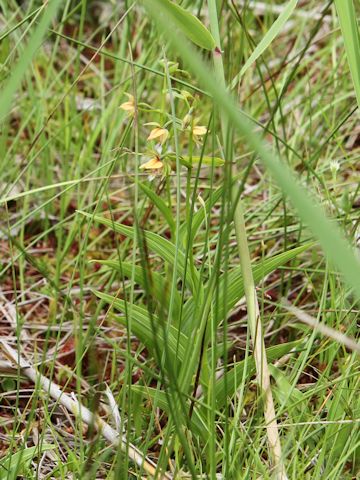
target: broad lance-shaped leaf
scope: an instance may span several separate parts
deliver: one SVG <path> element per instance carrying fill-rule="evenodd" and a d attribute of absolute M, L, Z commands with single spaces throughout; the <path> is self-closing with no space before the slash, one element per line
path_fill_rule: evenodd
<path fill-rule="evenodd" d="M 216 382 L 215 391 L 215 395 L 217 407 L 221 408 L 226 405 L 228 398 L 232 398 L 238 389 L 243 379 L 244 368 L 247 367 L 247 374 L 246 378 L 248 378 L 254 374 L 256 370 L 254 357 L 251 355 L 248 359 L 238 362 L 230 369 Z M 290 342 L 270 347 L 266 349 L 266 354 L 268 362 L 270 363 L 280 358 L 285 355 L 293 349 L 301 344 L 301 341 Z"/>
<path fill-rule="evenodd" d="M 22 449 L 20 448 L 14 453 L 7 454 L 0 462 L 0 480 L 16 480 L 21 475 L 28 474 L 27 469 L 29 468 L 34 457 L 38 457 L 45 452 L 50 450 L 55 449 L 55 445 L 43 443 L 38 445 Z"/>
<path fill-rule="evenodd" d="M 243 380 L 243 376 L 245 365 L 247 369 L 247 379 L 254 374 L 256 369 L 254 359 L 251 354 L 248 359 L 239 362 L 231 368 L 215 383 L 215 388 L 214 392 L 216 400 L 216 406 L 220 411 L 226 404 L 228 399 L 232 399 Z M 141 386 L 132 386 L 133 390 L 151 398 L 152 402 L 156 400 L 156 406 L 170 414 L 170 410 L 165 392 L 157 390 L 153 388 Z M 206 440 L 208 434 L 209 434 L 205 420 L 207 411 L 205 407 L 199 404 L 195 403 L 195 407 L 191 421 L 197 433 Z M 302 341 L 295 341 L 267 348 L 266 351 L 267 358 L 269 362 L 274 362 L 300 345 Z M 202 397 L 200 401 L 204 400 Z"/>
<path fill-rule="evenodd" d="M 271 375 L 277 384 L 272 386 L 272 391 L 276 400 L 279 404 L 278 412 L 286 412 L 289 423 L 307 422 L 311 417 L 311 409 L 309 409 L 310 398 L 315 394 L 310 389 L 305 393 L 301 392 L 298 388 L 290 383 L 287 375 L 278 368 L 271 364 L 270 363 L 269 368 Z M 314 449 L 318 441 L 319 443 L 321 436 L 315 424 L 311 434 L 305 439 L 305 443 L 309 448 Z M 309 421 L 309 430 L 311 427 Z"/>
<path fill-rule="evenodd" d="M 171 265 L 174 265 L 174 260 L 176 257 L 176 248 L 174 244 L 153 232 L 143 231 L 149 249 L 152 250 Z M 181 251 L 177 251 L 177 273 L 182 279 L 185 275 L 185 280 L 186 284 L 191 291 L 194 292 L 199 284 L 201 288 L 199 274 L 195 268 L 191 268 L 190 262 L 187 262 L 187 267 L 185 270 L 186 263 L 185 254 Z M 134 227 L 126 226 L 98 215 L 94 215 L 80 211 L 78 212 L 94 221 L 102 224 L 118 233 L 134 239 L 135 233 Z"/>
<path fill-rule="evenodd" d="M 177 329 L 173 326 L 167 327 L 163 327 L 156 315 L 153 315 L 151 320 L 149 313 L 146 309 L 136 305 L 126 304 L 124 300 L 115 298 L 111 295 L 97 291 L 93 291 L 95 295 L 118 310 L 125 314 L 131 312 L 132 319 L 131 324 L 132 332 L 150 351 L 155 352 L 156 344 L 162 353 L 164 350 L 164 342 L 166 341 L 167 350 L 169 353 L 173 362 L 176 360 L 184 361 L 185 346 L 188 339 L 183 333 L 179 333 Z M 126 317 L 119 316 L 115 318 L 123 325 L 127 327 L 128 321 Z M 169 330 L 164 332 L 164 328 Z"/>
<path fill-rule="evenodd" d="M 158 195 L 150 188 L 142 182 L 139 182 L 139 186 L 163 215 L 169 226 L 172 234 L 174 234 L 176 226 L 172 213 L 169 207 L 165 203 L 162 198 Z"/>
<path fill-rule="evenodd" d="M 193 168 L 195 165 L 200 163 L 204 165 L 212 166 L 216 167 L 218 166 L 222 166 L 226 163 L 225 162 L 222 158 L 217 157 L 205 156 L 181 156 L 180 159 L 180 163 L 181 163 L 188 168 Z"/>
<path fill-rule="evenodd" d="M 120 262 L 116 260 L 94 260 L 92 261 L 115 270 L 124 277 L 129 278 L 134 274 L 134 281 L 138 284 L 145 290 L 148 288 L 148 282 L 146 279 L 146 274 L 141 266 L 134 266 L 128 262 Z M 151 295 L 155 297 L 159 304 L 169 310 L 170 294 L 170 285 L 163 276 L 159 273 L 152 271 L 151 270 L 152 288 L 151 292 L 147 292 Z M 174 301 L 173 309 L 174 315 L 176 318 L 176 316 L 180 310 L 181 304 L 181 297 L 175 289 L 173 301 Z"/>
<path fill-rule="evenodd" d="M 209 194 L 209 198 L 205 202 L 205 207 L 200 208 L 197 212 L 193 214 L 190 232 L 191 236 L 189 240 L 190 245 L 192 245 L 194 239 L 205 219 L 205 215 L 211 210 L 220 199 L 224 192 L 224 186 L 221 186 Z M 188 234 L 189 227 L 187 221 L 180 226 L 180 232 L 179 234 L 183 244 L 185 239 Z M 233 182 L 237 181 L 236 177 Z"/>
<path fill-rule="evenodd" d="M 218 284 L 219 292 L 217 306 L 217 323 L 219 324 L 231 310 L 244 296 L 244 285 L 240 266 L 228 272 L 219 277 Z M 265 259 L 253 267 L 253 275 L 255 284 L 257 284 L 265 277 L 272 272 L 312 246 L 314 243 L 309 243 L 281 253 L 270 258 Z M 194 313 L 194 299 L 190 298 L 183 308 L 184 324 L 182 331 L 186 334 L 190 334 L 191 324 L 191 319 Z M 206 296 L 206 290 L 204 294 Z"/>
<path fill-rule="evenodd" d="M 222 166 L 226 163 L 225 162 L 222 158 L 218 157 L 206 156 L 193 156 L 192 155 L 191 160 L 193 164 L 197 164 L 201 162 L 202 164 L 212 166 Z M 190 157 L 182 157 L 189 160 L 190 162 Z"/>
<path fill-rule="evenodd" d="M 354 453 L 358 459 L 359 457 L 359 441 L 358 443 L 359 434 L 358 425 L 356 428 L 354 424 L 342 424 L 342 420 L 349 419 L 349 417 L 354 420 L 357 416 L 356 409 L 358 413 L 358 399 L 357 402 L 357 408 L 353 406 L 353 402 L 349 401 L 349 398 L 347 394 L 349 388 L 351 388 L 348 382 L 342 381 L 342 388 L 336 388 L 331 396 L 326 403 L 327 416 L 326 419 L 329 423 L 322 439 L 324 445 L 332 444 L 331 453 L 335 459 L 344 454 L 349 437 L 354 433 L 354 429 L 357 428 L 357 448 Z M 354 478 L 359 478 L 357 474 Z"/>
<path fill-rule="evenodd" d="M 308 406 L 308 399 L 306 395 L 290 383 L 286 375 L 278 368 L 273 365 L 269 365 L 270 372 L 276 383 L 277 387 L 273 387 L 272 389 L 281 407 L 286 407 L 286 411 L 297 416 L 293 420 L 297 422 L 304 421 L 306 412 L 310 413 Z"/>
<path fill-rule="evenodd" d="M 169 21 L 180 30 L 182 34 L 199 47 L 209 50 L 213 50 L 216 45 L 213 37 L 206 27 L 202 24 L 200 20 L 185 9 L 169 0 L 159 0 L 160 7 L 157 11 L 158 16 L 163 16 L 166 21 Z M 146 4 L 146 0 L 142 1 Z"/>
<path fill-rule="evenodd" d="M 243 277 L 242 279 L 241 267 L 237 267 L 231 271 L 222 275 L 219 280 L 218 318 L 220 322 L 236 304 L 245 295 Z M 307 243 L 307 244 L 300 246 L 259 262 L 253 269 L 253 275 L 255 284 L 257 284 L 266 276 L 278 268 L 291 260 L 314 245 L 314 243 Z M 224 310 L 224 301 L 226 301 L 226 310 Z"/>
<path fill-rule="evenodd" d="M 172 413 L 171 411 L 165 391 L 160 390 L 150 387 L 138 385 L 133 385 L 131 388 L 133 392 L 143 395 L 146 398 L 150 398 L 151 402 L 156 406 L 168 414 Z M 192 416 L 190 422 L 197 434 L 202 437 L 203 441 L 207 441 L 210 433 L 207 426 L 206 421 L 206 416 L 197 409 L 195 408 Z"/>

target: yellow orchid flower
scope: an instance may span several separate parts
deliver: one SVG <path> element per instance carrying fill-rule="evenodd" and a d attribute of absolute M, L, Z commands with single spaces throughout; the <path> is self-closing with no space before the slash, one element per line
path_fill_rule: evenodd
<path fill-rule="evenodd" d="M 201 126 L 195 125 L 193 128 L 192 132 L 195 137 L 202 136 L 206 134 L 207 132 L 207 128 L 205 126 Z"/>
<path fill-rule="evenodd" d="M 200 137 L 205 135 L 207 132 L 207 128 L 204 126 L 197 125 L 195 124 L 192 129 L 192 135 L 195 143 L 198 145 L 200 144 Z"/>
<path fill-rule="evenodd" d="M 126 93 L 129 99 L 129 101 L 125 102 L 122 104 L 121 104 L 119 108 L 125 111 L 130 115 L 133 115 L 135 112 L 135 100 L 133 96 L 133 95 Z"/>
<path fill-rule="evenodd" d="M 150 134 L 147 139 L 149 141 L 158 139 L 161 144 L 163 144 L 167 139 L 169 135 L 169 131 L 168 130 L 164 128 L 156 127 L 150 133 Z"/>
<path fill-rule="evenodd" d="M 160 159 L 159 157 L 155 157 L 143 164 L 139 167 L 142 170 L 157 170 L 163 167 L 163 163 Z"/>

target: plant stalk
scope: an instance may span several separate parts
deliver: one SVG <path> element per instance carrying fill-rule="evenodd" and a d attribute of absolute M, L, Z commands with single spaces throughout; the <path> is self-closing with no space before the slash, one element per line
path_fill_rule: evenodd
<path fill-rule="evenodd" d="M 274 475 L 279 480 L 286 480 L 287 477 L 282 457 L 282 452 L 270 382 L 270 375 L 265 350 L 260 313 L 252 271 L 250 254 L 246 234 L 245 222 L 241 202 L 238 193 L 238 184 L 234 183 L 231 193 L 234 211 L 234 221 L 236 237 L 241 269 L 244 282 L 244 287 L 247 307 L 248 321 L 253 347 L 258 381 L 264 401 L 264 414 L 270 453 L 274 468 Z M 208 0 L 211 30 L 217 46 L 213 54 L 215 74 L 222 86 L 226 86 L 221 47 L 216 0 Z M 228 120 L 225 115 L 221 115 L 221 130 L 227 158 L 233 158 L 228 149 L 227 145 L 232 145 L 229 141 L 231 130 Z"/>

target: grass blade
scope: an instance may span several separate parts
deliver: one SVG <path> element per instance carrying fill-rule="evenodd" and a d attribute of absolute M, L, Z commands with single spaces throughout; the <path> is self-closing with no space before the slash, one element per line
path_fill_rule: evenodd
<path fill-rule="evenodd" d="M 175 224 L 172 213 L 169 207 L 165 203 L 160 196 L 156 194 L 153 190 L 143 183 L 139 181 L 139 186 L 141 189 L 149 198 L 162 214 L 167 222 L 170 228 L 172 234 L 174 234 L 176 225 Z"/>
<path fill-rule="evenodd" d="M 54 17 L 61 2 L 60 0 L 53 0 L 44 4 L 43 8 L 44 12 L 38 25 L 29 40 L 28 43 L 23 52 L 9 79 L 0 94 L 0 122 L 7 115 L 11 107 L 12 99 L 16 91 L 19 87 L 23 77 L 43 39 L 51 22 Z"/>
<path fill-rule="evenodd" d="M 360 109 L 360 36 L 357 22 L 356 13 L 353 0 L 335 0 L 335 4 L 339 19 L 347 57 L 350 70 L 356 95 L 358 106 Z"/>
<path fill-rule="evenodd" d="M 219 280 L 219 308 L 218 319 L 220 322 L 245 294 L 244 287 L 244 282 L 242 277 L 241 268 L 238 267 L 227 273 L 227 281 L 226 278 L 226 274 L 222 275 Z M 253 276 L 256 285 L 268 275 L 314 245 L 312 242 L 304 245 L 287 251 L 266 259 L 260 262 L 253 267 Z M 225 297 L 226 299 L 226 310 L 223 310 Z M 224 291 L 226 284 L 226 292 Z"/>
<path fill-rule="evenodd" d="M 216 402 L 218 407 L 224 406 L 226 404 L 228 396 L 234 395 L 238 389 L 243 376 L 243 372 L 246 365 L 248 370 L 248 375 L 254 374 L 256 369 L 255 360 L 253 355 L 246 360 L 243 360 L 237 363 L 217 381 L 215 389 L 216 395 Z M 266 349 L 266 354 L 268 362 L 270 363 L 278 359 L 289 352 L 295 347 L 299 345 L 299 341 L 294 341 L 270 347 Z"/>
<path fill-rule="evenodd" d="M 241 78 L 255 61 L 260 57 L 273 41 L 276 37 L 281 31 L 283 27 L 293 12 L 296 7 L 298 0 L 290 0 L 288 4 L 281 13 L 260 42 L 256 47 L 250 56 L 241 69 L 238 75 L 234 79 L 232 83 L 232 88 L 236 85 Z"/>

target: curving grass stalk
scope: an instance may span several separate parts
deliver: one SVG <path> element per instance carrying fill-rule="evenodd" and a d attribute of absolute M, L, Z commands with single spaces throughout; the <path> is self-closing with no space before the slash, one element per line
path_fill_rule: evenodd
<path fill-rule="evenodd" d="M 251 265 L 251 261 L 247 239 L 244 216 L 238 190 L 239 185 L 234 183 L 231 194 L 234 212 L 234 221 L 239 257 L 244 283 L 248 317 L 248 323 L 254 350 L 254 354 L 259 385 L 264 399 L 264 412 L 268 441 L 276 478 L 283 480 L 287 478 L 282 456 L 282 452 L 270 382 L 270 375 L 266 355 L 259 308 Z M 213 54 L 215 74 L 222 86 L 226 87 L 225 77 L 221 49 L 216 0 L 208 0 L 211 30 L 217 46 Z M 222 137 L 225 145 L 226 158 L 232 158 L 229 139 L 231 135 L 231 128 L 227 116 L 221 113 L 221 122 Z"/>

